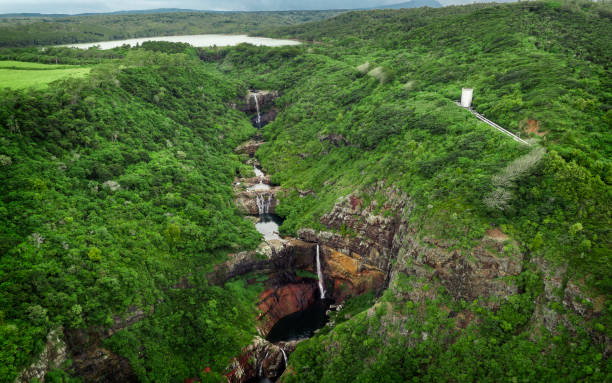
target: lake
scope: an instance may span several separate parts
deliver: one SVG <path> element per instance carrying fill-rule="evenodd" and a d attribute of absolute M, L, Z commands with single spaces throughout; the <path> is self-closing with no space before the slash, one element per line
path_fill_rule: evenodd
<path fill-rule="evenodd" d="M 280 46 L 295 45 L 301 44 L 300 42 L 292 40 L 275 39 L 262 37 L 253 37 L 245 35 L 230 35 L 208 34 L 206 35 L 163 36 L 155 37 L 149 37 L 110 41 L 60 45 L 67 47 L 73 47 L 81 49 L 87 49 L 94 46 L 100 46 L 101 49 L 110 49 L 121 46 L 125 44 L 132 46 L 148 41 L 163 41 L 188 43 L 196 47 L 227 46 L 231 46 L 243 43 L 248 43 L 254 45 L 276 47 Z"/>

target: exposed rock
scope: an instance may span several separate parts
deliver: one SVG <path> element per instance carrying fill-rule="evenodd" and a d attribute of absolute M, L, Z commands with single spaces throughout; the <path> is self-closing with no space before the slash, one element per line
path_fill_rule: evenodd
<path fill-rule="evenodd" d="M 380 270 L 372 266 L 363 263 L 358 259 L 326 247 L 322 247 L 324 271 L 325 278 L 333 280 L 333 296 L 336 302 L 340 302 L 349 296 L 355 296 L 369 291 L 380 290 L 385 284 L 386 274 Z"/>
<path fill-rule="evenodd" d="M 110 351 L 105 348 L 101 347 L 101 337 L 100 333 L 93 331 L 88 332 L 80 329 L 69 330 L 64 332 L 73 362 L 68 371 L 72 374 L 83 378 L 87 382 L 117 383 L 122 382 L 139 382 L 138 378 L 134 372 L 128 360 Z"/>
<path fill-rule="evenodd" d="M 236 153 L 247 154 L 250 156 L 253 156 L 259 147 L 265 142 L 262 141 L 250 140 L 246 142 L 237 147 L 235 150 Z"/>
<path fill-rule="evenodd" d="M 260 113 L 267 109 L 273 105 L 274 101 L 278 96 L 278 92 L 274 91 L 262 90 L 257 91 L 251 91 L 245 96 L 243 104 L 239 105 L 238 109 L 246 113 L 257 113 L 257 106 L 255 102 L 255 97 L 257 97 L 257 101 L 260 109 Z"/>
<path fill-rule="evenodd" d="M 350 145 L 349 141 L 343 136 L 338 134 L 329 134 L 320 138 L 320 142 L 328 141 L 332 144 L 337 147 Z"/>
<path fill-rule="evenodd" d="M 281 375 L 286 368 L 284 359 L 283 352 L 288 356 L 294 351 L 300 341 L 282 342 L 273 344 L 260 337 L 255 337 L 252 343 L 248 346 L 244 348 L 240 356 L 233 359 L 228 368 L 230 371 L 226 376 L 230 383 L 241 383 L 257 377 L 275 378 Z"/>
<path fill-rule="evenodd" d="M 278 110 L 277 109 L 272 107 L 267 111 L 263 113 L 260 114 L 260 121 L 259 126 L 263 127 L 264 126 L 270 123 L 275 120 L 278 114 Z M 257 126 L 257 117 L 255 114 L 255 116 L 251 118 L 251 123 L 255 126 Z"/>
<path fill-rule="evenodd" d="M 241 210 L 245 214 L 255 215 L 259 214 L 259 209 L 257 203 L 258 196 L 262 196 L 266 202 L 270 197 L 270 203 L 268 213 L 273 214 L 278 202 L 276 195 L 281 189 L 277 187 L 273 187 L 268 190 L 262 190 L 252 191 L 244 190 L 236 191 L 235 196 L 235 203 Z M 243 184 L 243 186 L 248 186 L 247 184 Z"/>
<path fill-rule="evenodd" d="M 290 283 L 277 287 L 268 289 L 261 294 L 259 303 L 257 305 L 261 312 L 258 318 L 258 324 L 257 328 L 260 334 L 267 334 L 280 319 L 290 314 L 304 310 L 314 303 L 318 289 L 316 281 L 311 279 L 304 279 L 297 283 Z"/>
<path fill-rule="evenodd" d="M 340 303 L 347 295 L 383 289 L 390 277 L 395 280 L 400 274 L 418 277 L 423 280 L 442 284 L 457 299 L 473 300 L 480 297 L 494 308 L 503 299 L 518 292 L 516 286 L 503 277 L 518 275 L 521 271 L 522 254 L 503 254 L 504 242 L 510 239 L 504 234 L 494 230 L 467 254 L 453 248 L 450 242 L 419 237 L 404 217 L 409 217 L 413 206 L 407 196 L 392 188 L 385 189 L 379 184 L 376 189 L 370 190 L 370 195 L 382 195 L 380 205 L 375 198 L 366 206 L 356 193 L 339 199 L 332 211 L 321 218 L 321 223 L 335 230 L 350 233 L 345 235 L 327 231 L 316 232 L 311 229 L 298 230 L 298 236 L 303 240 L 319 243 L 322 247 L 326 279 L 333 281 L 334 289 L 333 295 Z M 405 298 L 417 301 L 435 297 L 437 289 L 423 289 L 414 286 L 407 291 L 402 288 L 402 294 L 409 294 Z M 396 266 L 392 269 L 393 260 L 397 258 Z M 341 285 L 346 286 L 343 293 Z"/>
<path fill-rule="evenodd" d="M 111 336 L 118 331 L 122 330 L 129 327 L 145 318 L 153 312 L 153 307 L 151 306 L 148 313 L 142 309 L 136 306 L 130 306 L 127 311 L 125 315 L 117 315 L 113 317 L 113 324 L 111 328 L 105 330 L 101 330 L 101 334 L 102 338 L 106 338 Z"/>
<path fill-rule="evenodd" d="M 47 341 L 43 350 L 36 360 L 28 367 L 21 372 L 15 380 L 15 383 L 25 383 L 37 380 L 44 383 L 46 374 L 53 369 L 60 368 L 67 358 L 67 346 L 63 339 L 62 328 L 57 328 L 50 331 L 47 336 Z"/>
<path fill-rule="evenodd" d="M 274 241 L 262 242 L 256 251 L 243 252 L 229 255 L 229 260 L 222 264 L 216 266 L 215 270 L 206 276 L 211 284 L 219 285 L 234 277 L 256 271 L 281 272 L 293 272 L 297 269 L 313 271 L 314 267 L 315 245 L 310 243 L 295 239 L 290 239 L 282 241 Z"/>
<path fill-rule="evenodd" d="M 402 228 L 396 239 L 398 247 L 398 258 L 397 265 L 394 269 L 392 279 L 396 280 L 400 274 L 414 276 L 435 284 L 438 280 L 454 298 L 460 300 L 472 301 L 478 298 L 484 303 L 493 308 L 498 306 L 500 300 L 518 293 L 517 287 L 503 277 L 516 276 L 521 272 L 522 254 L 501 255 L 501 251 L 492 254 L 488 249 L 503 245 L 495 240 L 483 239 L 482 243 L 467 253 L 452 248 L 451 244 L 425 238 L 418 240 L 416 235 L 412 229 Z M 419 302 L 426 298 L 431 299 L 435 293 L 435 287 L 427 290 L 415 286 L 407 292 L 408 299 Z"/>
<path fill-rule="evenodd" d="M 559 325 L 576 332 L 576 323 L 571 316 L 576 316 L 587 322 L 597 321 L 603 314 L 606 300 L 604 295 L 587 295 L 587 289 L 574 280 L 566 280 L 567 264 L 547 260 L 542 257 L 536 257 L 531 260 L 536 266 L 538 271 L 542 274 L 544 287 L 543 293 L 538 298 L 532 321 L 533 333 L 537 334 L 541 325 L 553 334 L 559 333 Z M 587 324 L 585 328 L 594 342 L 602 345 L 604 356 L 608 357 L 612 356 L 612 339 L 603 332 L 598 331 Z"/>
<path fill-rule="evenodd" d="M 77 355 L 73 357 L 73 363 L 70 369 L 76 376 L 84 377 L 86 382 L 114 383 L 127 382 L 139 382 L 138 378 L 134 372 L 128 360 L 102 347 L 96 347 L 85 353 Z"/>

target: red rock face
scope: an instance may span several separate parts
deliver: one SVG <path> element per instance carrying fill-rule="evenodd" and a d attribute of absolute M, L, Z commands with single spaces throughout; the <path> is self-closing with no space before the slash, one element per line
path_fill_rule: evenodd
<path fill-rule="evenodd" d="M 385 284 L 386 274 L 375 267 L 363 263 L 357 258 L 346 255 L 327 247 L 323 247 L 323 259 L 325 279 L 333 281 L 333 292 L 332 296 L 336 303 L 341 303 L 349 296 L 356 296 L 366 292 L 381 289 Z"/>
<path fill-rule="evenodd" d="M 261 334 L 266 335 L 281 318 L 293 313 L 304 310 L 314 303 L 317 292 L 316 281 L 301 281 L 303 282 L 287 284 L 276 288 L 268 289 L 261 294 L 258 307 L 262 312 L 258 318 L 259 323 L 258 329 Z"/>

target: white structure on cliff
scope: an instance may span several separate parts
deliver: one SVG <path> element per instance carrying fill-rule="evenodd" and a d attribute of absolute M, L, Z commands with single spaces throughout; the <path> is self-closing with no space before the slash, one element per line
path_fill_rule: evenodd
<path fill-rule="evenodd" d="M 471 88 L 462 88 L 461 102 L 461 106 L 465 107 L 466 108 L 470 108 L 471 106 L 473 94 L 473 89 Z"/>

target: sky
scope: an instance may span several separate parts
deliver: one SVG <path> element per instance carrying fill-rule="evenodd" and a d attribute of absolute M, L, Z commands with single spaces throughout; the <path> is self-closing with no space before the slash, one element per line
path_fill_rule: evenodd
<path fill-rule="evenodd" d="M 174 8 L 204 10 L 227 10 L 250 11 L 260 10 L 333 9 L 343 9 L 369 7 L 400 3 L 408 0 L 126 0 L 100 0 L 96 1 L 78 0 L 0 0 L 0 13 L 64 13 L 71 14 L 91 12 L 107 12 L 127 10 L 139 10 L 165 8 Z"/>

